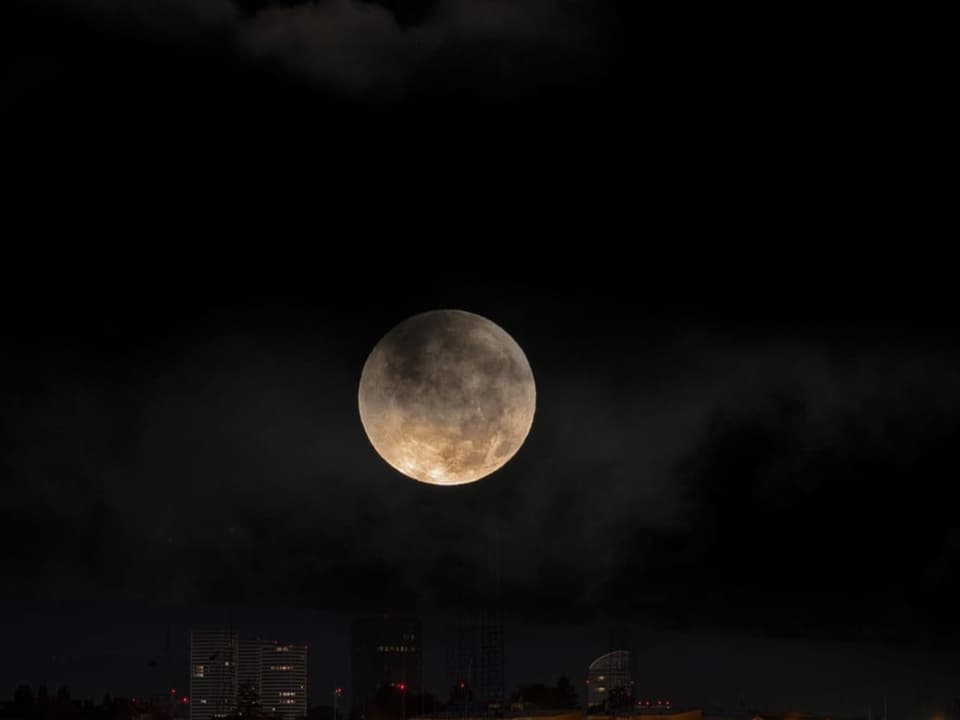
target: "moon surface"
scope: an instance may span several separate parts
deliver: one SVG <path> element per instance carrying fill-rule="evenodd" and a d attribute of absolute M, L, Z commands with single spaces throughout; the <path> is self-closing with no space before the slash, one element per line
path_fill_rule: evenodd
<path fill-rule="evenodd" d="M 482 316 L 459 310 L 436 310 L 413 316 L 393 328 L 377 343 L 363 367 L 359 388 L 359 411 L 364 430 L 378 454 L 396 470 L 421 482 L 438 485 L 457 485 L 475 482 L 504 466 L 518 451 L 532 427 L 536 401 L 535 383 L 530 365 L 521 348 L 506 331 Z"/>

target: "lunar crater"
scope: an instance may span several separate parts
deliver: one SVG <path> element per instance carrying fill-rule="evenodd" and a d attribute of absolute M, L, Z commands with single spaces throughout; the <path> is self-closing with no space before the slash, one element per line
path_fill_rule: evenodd
<path fill-rule="evenodd" d="M 359 390 L 359 407 L 362 424 L 375 450 L 385 461 L 401 473 L 425 483 L 453 486 L 476 481 L 499 469 L 516 454 L 530 431 L 535 411 L 536 393 L 532 371 L 523 351 L 508 333 L 486 318 L 461 310 L 437 310 L 410 317 L 387 333 L 374 348 L 363 367 Z"/>

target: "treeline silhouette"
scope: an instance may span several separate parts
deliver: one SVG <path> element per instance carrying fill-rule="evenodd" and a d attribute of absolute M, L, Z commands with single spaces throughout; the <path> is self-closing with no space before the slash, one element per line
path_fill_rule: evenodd
<path fill-rule="evenodd" d="M 558 679 L 556 686 L 552 687 L 539 683 L 519 686 L 511 696 L 511 705 L 519 704 L 525 707 L 530 706 L 537 709 L 573 709 L 578 707 L 578 696 L 577 691 L 568 677 L 564 675 Z"/>
<path fill-rule="evenodd" d="M 106 693 L 99 703 L 91 699 L 80 700 L 72 698 L 68 687 L 61 687 L 52 695 L 44 684 L 39 686 L 35 692 L 29 685 L 23 684 L 16 688 L 12 700 L 0 704 L 0 717 L 4 720 L 132 720 L 137 717 L 146 720 L 167 720 L 176 714 L 174 699 L 143 699 L 116 697 Z"/>
<path fill-rule="evenodd" d="M 408 689 L 401 689 L 398 685 L 386 684 L 378 688 L 373 701 L 370 705 L 362 709 L 353 707 L 349 716 L 350 720 L 410 720 L 418 715 L 434 713 L 443 710 L 445 706 L 440 699 L 428 691 L 418 692 Z"/>
<path fill-rule="evenodd" d="M 186 720 L 189 706 L 174 695 L 159 695 L 147 697 L 114 697 L 107 692 L 98 703 L 91 699 L 73 699 L 67 687 L 61 687 L 52 695 L 43 684 L 35 690 L 23 683 L 16 688 L 12 701 L 0 702 L 0 720 Z M 464 682 L 451 689 L 447 703 L 426 690 L 420 693 L 393 685 L 385 685 L 379 689 L 373 702 L 360 713 L 355 709 L 348 715 L 351 720 L 408 720 L 423 714 L 430 714 L 474 703 L 473 691 Z M 568 678 L 562 676 L 555 687 L 538 684 L 521 685 L 509 698 L 513 708 L 561 709 L 577 707 L 577 692 Z M 252 688 L 241 686 L 238 693 L 238 704 L 228 720 L 269 720 L 272 714 L 263 710 L 260 699 Z M 318 705 L 309 708 L 307 720 L 341 720 L 348 716 L 344 708 L 338 708 L 335 718 L 332 706 Z"/>

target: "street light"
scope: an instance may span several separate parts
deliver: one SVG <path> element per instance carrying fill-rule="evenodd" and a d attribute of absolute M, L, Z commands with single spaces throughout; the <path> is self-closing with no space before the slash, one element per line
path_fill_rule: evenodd
<path fill-rule="evenodd" d="M 398 686 L 401 696 L 401 720 L 406 720 L 406 689 L 407 687 L 405 682 L 401 682 Z"/>
<path fill-rule="evenodd" d="M 338 701 L 344 690 L 340 687 L 336 687 L 333 692 L 333 716 L 332 720 L 338 720 L 337 713 L 338 705 Z"/>

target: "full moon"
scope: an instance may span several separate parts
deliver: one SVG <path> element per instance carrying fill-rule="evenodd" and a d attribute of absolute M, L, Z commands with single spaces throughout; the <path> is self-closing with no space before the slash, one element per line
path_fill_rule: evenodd
<path fill-rule="evenodd" d="M 530 365 L 521 348 L 505 330 L 482 316 L 459 310 L 436 310 L 413 316 L 390 330 L 375 346 L 363 367 L 359 388 L 359 412 L 364 429 L 375 450 L 394 469 L 421 482 L 438 485 L 458 485 L 474 482 L 498 470 L 516 454 L 530 431 L 535 410 L 535 385 Z"/>

